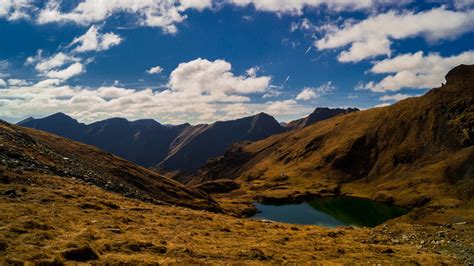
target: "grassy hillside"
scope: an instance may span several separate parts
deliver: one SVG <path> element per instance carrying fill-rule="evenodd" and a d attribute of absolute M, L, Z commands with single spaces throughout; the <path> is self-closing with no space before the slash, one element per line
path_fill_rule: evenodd
<path fill-rule="evenodd" d="M 47 133 L 1 122 L 0 127 L 0 172 L 3 183 L 15 182 L 28 183 L 40 173 L 43 178 L 42 182 L 48 182 L 48 177 L 58 176 L 69 179 L 78 180 L 131 198 L 135 198 L 144 201 L 159 204 L 170 204 L 202 209 L 219 210 L 218 205 L 206 194 L 199 190 L 188 188 L 176 182 L 159 175 L 153 171 L 140 167 L 113 155 L 102 151 L 94 147 L 76 142 Z"/>
<path fill-rule="evenodd" d="M 441 237 L 435 234 L 442 229 L 437 226 L 413 225 L 393 222 L 373 229 L 348 227 L 331 229 L 314 226 L 302 226 L 234 218 L 230 216 L 186 208 L 152 204 L 124 197 L 116 193 L 112 193 L 78 180 L 38 173 L 25 180 L 15 178 L 8 184 L 0 183 L 0 265 L 22 265 L 26 263 L 38 265 L 59 265 L 76 263 L 107 264 L 129 263 L 135 265 L 150 265 L 176 263 L 181 264 L 259 264 L 305 263 L 326 264 L 330 263 L 411 264 L 421 263 L 430 264 L 440 263 L 459 264 L 467 260 L 463 253 L 470 240 L 462 235 L 460 230 L 467 230 L 467 225 L 454 225 Z M 430 243 L 439 239 L 446 242 L 441 245 Z M 456 240 L 448 245 L 446 240 Z"/>
<path fill-rule="evenodd" d="M 236 179 L 243 183 L 242 189 L 238 193 L 245 193 L 255 196 L 267 195 L 277 196 L 307 192 L 317 192 L 326 187 L 342 186 L 342 191 L 409 206 L 419 206 L 427 203 L 454 206 L 470 200 L 474 194 L 474 66 L 459 66 L 448 73 L 446 85 L 432 90 L 422 97 L 410 98 L 388 107 L 378 108 L 352 113 L 316 123 L 303 129 L 273 136 L 258 142 L 235 145 L 223 156 L 207 164 L 193 182 L 199 182 L 227 178 Z"/>

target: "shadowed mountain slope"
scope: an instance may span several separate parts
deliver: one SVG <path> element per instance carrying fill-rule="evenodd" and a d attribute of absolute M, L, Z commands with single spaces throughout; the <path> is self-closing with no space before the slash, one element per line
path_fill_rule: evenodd
<path fill-rule="evenodd" d="M 169 204 L 209 210 L 220 210 L 217 204 L 205 193 L 199 190 L 186 187 L 174 181 L 159 175 L 154 172 L 102 151 L 94 147 L 76 142 L 48 133 L 0 122 L 0 169 L 1 183 L 7 183 L 20 180 L 27 183 L 40 176 L 46 183 L 48 177 L 60 177 L 77 180 L 129 197 L 156 204 Z"/>
<path fill-rule="evenodd" d="M 233 143 L 246 140 L 251 141 L 259 140 L 275 134 L 285 131 L 274 118 L 264 113 L 261 113 L 256 115 L 235 120 L 222 122 L 217 122 L 210 125 L 200 125 L 186 129 L 172 142 L 169 154 L 157 167 L 166 169 L 177 170 L 193 173 L 209 159 L 223 154 L 226 149 Z"/>
<path fill-rule="evenodd" d="M 209 125 L 205 124 L 193 126 L 189 124 L 173 126 L 164 126 L 152 119 L 145 120 L 129 121 L 123 118 L 113 118 L 86 125 L 62 113 L 58 113 L 47 117 L 39 119 L 29 118 L 18 123 L 19 125 L 49 132 L 91 145 L 112 153 L 145 167 L 153 167 L 165 172 L 193 173 L 209 159 L 221 155 L 232 143 L 244 140 L 249 140 L 253 141 L 262 139 L 285 130 L 273 117 L 263 113 L 231 121 L 217 122 Z"/>
<path fill-rule="evenodd" d="M 210 162 L 203 168 L 193 182 L 209 181 L 224 178 L 238 179 L 250 184 L 250 191 L 261 194 L 288 189 L 307 191 L 324 183 L 334 183 L 342 185 L 343 190 L 378 199 L 410 205 L 424 204 L 434 198 L 460 200 L 469 199 L 474 193 L 474 66 L 461 65 L 450 71 L 446 76 L 447 84 L 432 90 L 422 97 L 410 98 L 388 107 L 376 108 L 335 117 L 309 126 L 299 130 L 273 136 L 258 142 L 235 145 L 221 157 Z"/>
<path fill-rule="evenodd" d="M 39 119 L 28 119 L 19 123 L 19 125 L 45 131 L 88 144 L 92 145 L 127 159 L 142 166 L 149 167 L 159 162 L 166 156 L 170 144 L 177 135 L 184 129 L 190 125 L 166 126 L 160 124 L 154 120 L 143 120 L 131 121 L 121 118 L 114 118 L 101 121 L 86 125 L 78 122 L 74 119 L 62 113 L 58 113 L 47 117 Z"/>

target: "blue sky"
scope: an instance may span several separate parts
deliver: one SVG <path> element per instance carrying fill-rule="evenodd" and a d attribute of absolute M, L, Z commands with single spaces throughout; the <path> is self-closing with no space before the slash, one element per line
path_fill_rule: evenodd
<path fill-rule="evenodd" d="M 374 0 L 351 0 L 339 1 L 317 0 L 285 1 L 279 0 L 145 0 L 137 2 L 125 0 L 38 1 L 18 0 L 0 0 L 0 118 L 12 122 L 31 116 L 39 117 L 62 111 L 84 122 L 119 116 L 130 119 L 151 118 L 163 123 L 203 123 L 236 118 L 265 111 L 283 122 L 304 116 L 318 106 L 371 108 L 391 104 L 407 97 L 420 95 L 441 84 L 447 71 L 457 64 L 474 64 L 474 6 L 471 1 L 446 1 L 421 4 L 417 1 L 398 1 L 382 3 Z"/>

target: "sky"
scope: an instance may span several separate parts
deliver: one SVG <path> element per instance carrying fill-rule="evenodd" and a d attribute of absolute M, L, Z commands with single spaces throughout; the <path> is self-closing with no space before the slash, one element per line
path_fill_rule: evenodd
<path fill-rule="evenodd" d="M 318 107 L 355 107 L 363 109 L 390 105 L 404 98 L 422 95 L 430 89 L 441 85 L 447 72 L 458 64 L 474 64 L 474 0 L 436 1 L 322 0 L 125 0 L 0 0 L 0 119 L 15 123 L 27 117 L 42 117 L 61 111 L 85 123 L 115 117 L 123 117 L 131 120 L 151 118 L 165 124 L 210 123 L 219 120 L 228 120 L 264 112 L 283 122 L 303 117 Z"/>

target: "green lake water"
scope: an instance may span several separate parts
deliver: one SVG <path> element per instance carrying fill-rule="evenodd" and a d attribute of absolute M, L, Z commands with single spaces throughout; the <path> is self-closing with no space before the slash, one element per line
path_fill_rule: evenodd
<path fill-rule="evenodd" d="M 373 201 L 369 199 L 359 198 L 347 196 L 339 196 L 335 197 L 324 197 L 301 203 L 295 204 L 274 205 L 262 204 L 256 204 L 257 209 L 261 211 L 250 218 L 262 219 L 295 224 L 307 224 L 324 226 L 329 227 L 345 226 L 368 227 L 373 227 L 386 221 L 400 216 L 405 214 L 409 211 L 403 208 Z"/>

